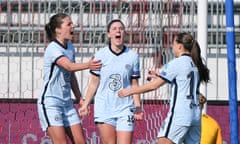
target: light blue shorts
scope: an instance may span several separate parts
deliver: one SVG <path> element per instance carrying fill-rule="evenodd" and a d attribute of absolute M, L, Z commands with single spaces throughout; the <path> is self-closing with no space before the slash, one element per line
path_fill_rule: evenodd
<path fill-rule="evenodd" d="M 184 141 L 184 144 L 198 144 L 200 143 L 201 131 L 201 123 L 198 124 L 200 125 L 193 126 L 189 126 L 179 125 L 179 122 L 177 122 L 174 120 L 170 121 L 168 116 L 163 122 L 163 123 L 158 134 L 158 138 L 163 137 L 170 139 L 170 140 L 176 144 L 182 144 Z"/>
<path fill-rule="evenodd" d="M 96 124 L 99 124 L 104 123 L 109 124 L 115 127 L 116 129 L 116 131 L 128 131 L 132 132 L 134 129 L 134 115 L 129 115 L 127 116 L 123 116 L 115 118 L 102 119 L 100 118 L 95 118 L 95 120 L 94 120 Z"/>
<path fill-rule="evenodd" d="M 201 130 L 200 126 L 184 126 L 176 125 L 173 123 L 170 125 L 164 124 L 162 125 L 158 134 L 158 138 L 163 137 L 164 137 L 169 139 L 176 144 L 182 144 L 184 141 L 184 144 L 199 144 L 200 142 L 200 135 Z"/>
<path fill-rule="evenodd" d="M 57 105 L 46 105 L 38 104 L 38 113 L 41 126 L 42 130 L 45 131 L 46 131 L 49 126 L 58 126 L 69 127 L 69 126 L 81 123 L 81 121 L 79 116 L 73 104 L 63 105 L 55 106 Z"/>
<path fill-rule="evenodd" d="M 187 126 L 171 125 L 171 128 L 170 128 L 167 133 L 167 129 L 165 127 L 161 127 L 161 128 L 158 134 L 158 138 L 163 137 L 165 137 L 169 139 L 176 144 L 182 144 L 184 141 L 184 144 L 199 144 L 200 142 L 200 127 L 198 126 Z"/>

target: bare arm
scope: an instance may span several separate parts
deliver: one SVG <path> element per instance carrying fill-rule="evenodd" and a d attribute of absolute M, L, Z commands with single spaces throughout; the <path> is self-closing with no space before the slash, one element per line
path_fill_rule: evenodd
<path fill-rule="evenodd" d="M 151 81 L 150 82 L 138 87 L 131 88 L 127 89 L 123 89 L 118 92 L 118 95 L 121 97 L 129 96 L 130 95 L 143 93 L 155 90 L 164 84 L 165 84 L 165 79 L 164 81 L 161 77 L 157 77 Z"/>
<path fill-rule="evenodd" d="M 78 63 L 72 62 L 66 57 L 62 57 L 58 59 L 56 63 L 60 66 L 69 71 L 78 71 L 88 69 L 94 70 L 98 70 L 101 68 L 101 64 L 102 65 L 100 60 L 94 60 L 94 57 L 91 57 L 89 61 L 84 63 Z"/>
<path fill-rule="evenodd" d="M 140 94 L 135 94 L 133 95 L 134 105 L 136 107 L 140 107 L 141 103 L 140 105 Z M 137 79 L 133 79 L 132 82 L 132 87 L 133 89 L 137 88 L 139 84 L 138 85 L 138 80 Z"/>
<path fill-rule="evenodd" d="M 140 98 L 140 94 L 133 94 L 133 98 L 135 109 L 134 119 L 137 120 L 142 120 L 143 118 L 143 112 L 142 110 L 140 100 L 141 102 Z M 133 89 L 138 87 L 139 86 L 138 79 L 132 79 L 132 87 Z"/>
<path fill-rule="evenodd" d="M 88 108 L 87 108 L 94 96 L 96 92 L 99 85 L 99 77 L 95 76 L 96 75 L 91 75 L 91 79 L 89 84 L 88 87 L 85 98 L 83 105 L 80 107 L 79 111 L 80 115 L 83 115 L 84 116 L 88 114 Z"/>
<path fill-rule="evenodd" d="M 71 78 L 71 86 L 72 90 L 77 102 L 80 104 L 80 100 L 82 95 L 81 94 L 78 83 L 76 77 L 75 73 L 73 72 L 72 71 Z"/>

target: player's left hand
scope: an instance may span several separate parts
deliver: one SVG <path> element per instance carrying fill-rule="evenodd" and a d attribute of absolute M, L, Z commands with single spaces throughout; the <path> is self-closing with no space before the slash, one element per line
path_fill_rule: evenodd
<path fill-rule="evenodd" d="M 134 113 L 134 120 L 142 120 L 143 118 L 143 111 L 141 106 L 136 106 L 136 107 L 132 109 Z"/>
<path fill-rule="evenodd" d="M 80 102 L 80 108 L 78 110 L 79 115 L 82 116 L 86 116 L 90 114 L 90 108 L 88 104 L 83 100 L 81 101 Z"/>
<path fill-rule="evenodd" d="M 137 120 L 143 120 L 143 112 L 138 112 L 140 113 L 135 113 L 134 115 L 134 119 Z"/>

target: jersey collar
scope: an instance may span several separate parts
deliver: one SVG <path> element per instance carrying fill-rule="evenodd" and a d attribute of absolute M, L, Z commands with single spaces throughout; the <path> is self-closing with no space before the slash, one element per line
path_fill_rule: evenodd
<path fill-rule="evenodd" d="M 191 58 L 191 55 L 186 53 L 184 53 L 180 56 L 190 56 Z"/>
<path fill-rule="evenodd" d="M 67 42 L 66 45 L 61 44 L 56 38 L 54 41 L 55 42 L 61 46 L 62 48 L 67 49 Z"/>
<path fill-rule="evenodd" d="M 125 51 L 126 47 L 124 44 L 122 51 L 119 53 L 114 52 L 111 47 L 111 44 L 109 44 L 109 48 L 112 53 L 117 56 L 120 55 Z"/>

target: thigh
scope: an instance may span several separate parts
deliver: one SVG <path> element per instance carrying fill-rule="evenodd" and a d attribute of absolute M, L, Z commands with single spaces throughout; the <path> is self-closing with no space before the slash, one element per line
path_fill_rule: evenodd
<path fill-rule="evenodd" d="M 63 126 L 50 126 L 49 128 L 48 126 L 47 132 L 50 137 L 52 141 L 52 143 L 61 144 L 66 144 L 67 142 L 66 136 L 65 134 L 65 130 Z"/>
<path fill-rule="evenodd" d="M 117 131 L 117 144 L 131 144 L 132 142 L 132 138 L 133 132 L 129 131 Z"/>
<path fill-rule="evenodd" d="M 73 125 L 69 127 L 68 127 L 65 129 L 67 134 L 70 138 L 73 143 L 78 144 L 85 144 L 85 140 L 83 130 L 81 124 L 75 124 L 77 125 Z"/>
<path fill-rule="evenodd" d="M 201 129 L 200 126 L 191 126 L 189 129 L 189 130 L 184 139 L 185 143 L 186 144 L 199 144 L 200 142 L 201 133 Z"/>
<path fill-rule="evenodd" d="M 101 140 L 103 144 L 116 144 L 116 129 L 113 125 L 105 123 L 97 123 L 97 125 L 100 135 Z"/>
<path fill-rule="evenodd" d="M 160 137 L 158 140 L 158 144 L 175 144 L 169 139 L 164 137 Z"/>

